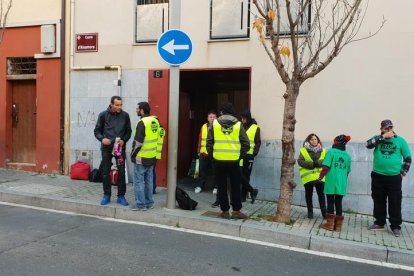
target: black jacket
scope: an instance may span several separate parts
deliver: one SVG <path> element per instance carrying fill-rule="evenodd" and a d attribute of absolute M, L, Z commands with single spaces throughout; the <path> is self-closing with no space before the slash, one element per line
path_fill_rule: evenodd
<path fill-rule="evenodd" d="M 94 130 L 94 134 L 97 140 L 101 141 L 105 138 L 111 139 L 112 145 L 115 141 L 115 137 L 120 137 L 125 143 L 130 139 L 132 131 L 131 126 L 130 118 L 128 112 L 122 111 L 119 113 L 111 111 L 111 105 L 106 110 L 100 113 Z"/>
<path fill-rule="evenodd" d="M 247 136 L 245 129 L 242 127 L 240 127 L 239 142 L 240 140 L 241 147 L 240 154 L 240 158 L 244 158 L 246 155 L 247 151 L 249 151 L 250 147 L 250 142 Z M 237 118 L 231 115 L 225 115 L 220 116 L 217 120 L 217 122 L 225 128 L 228 128 L 232 126 L 238 122 Z M 208 132 L 206 144 L 206 148 L 209 156 L 213 157 L 214 135 L 214 127 L 210 126 L 208 130 Z M 220 160 L 221 163 L 224 160 Z"/>

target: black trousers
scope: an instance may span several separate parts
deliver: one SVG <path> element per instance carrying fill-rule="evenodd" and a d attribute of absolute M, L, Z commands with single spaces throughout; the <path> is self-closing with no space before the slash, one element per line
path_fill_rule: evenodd
<path fill-rule="evenodd" d="M 210 157 L 206 157 L 200 156 L 199 159 L 199 174 L 196 186 L 201 187 L 203 190 L 207 181 L 210 170 L 214 169 L 213 168 L 213 166 L 212 161 Z"/>
<path fill-rule="evenodd" d="M 375 224 L 382 226 L 386 224 L 386 220 L 387 212 L 386 208 L 387 206 L 387 198 L 388 200 L 388 212 L 390 225 L 391 229 L 401 229 L 402 217 L 401 213 L 402 195 L 402 175 L 387 176 L 372 172 L 371 175 L 372 182 L 371 185 L 372 197 L 374 205 L 374 210 L 373 212 L 375 220 Z"/>
<path fill-rule="evenodd" d="M 112 154 L 113 145 L 109 146 L 102 146 L 101 149 L 102 160 L 100 166 L 102 170 L 103 182 L 103 189 L 104 195 L 108 195 L 111 196 L 111 185 L 109 176 L 111 168 L 113 155 Z M 123 149 L 122 154 L 124 161 L 122 164 L 119 164 L 118 160 L 116 160 L 116 164 L 118 169 L 118 196 L 124 196 L 126 192 L 125 173 L 125 166 L 126 156 L 125 149 Z"/>
<path fill-rule="evenodd" d="M 220 207 L 222 211 L 228 211 L 230 208 L 228 195 L 227 190 L 227 176 L 231 177 L 230 178 L 230 185 L 231 201 L 233 211 L 237 211 L 241 210 L 242 206 L 241 201 L 241 195 L 240 178 L 241 174 L 238 161 L 234 162 L 226 162 L 214 161 L 215 175 L 215 182 L 218 188 L 218 193 L 219 197 Z"/>
<path fill-rule="evenodd" d="M 253 192 L 253 188 L 250 184 L 250 176 L 252 171 L 254 160 L 253 156 L 252 158 L 250 158 L 248 157 L 243 159 L 243 165 L 241 168 L 241 181 L 242 185 L 241 194 L 242 198 L 245 199 L 247 195 L 248 192 L 252 193 Z"/>
<path fill-rule="evenodd" d="M 317 181 L 312 181 L 307 183 L 304 185 L 305 191 L 305 196 L 308 212 L 312 212 L 313 210 L 313 191 L 314 187 L 315 187 L 318 197 L 318 199 L 321 211 L 325 212 L 326 208 L 326 203 L 325 196 L 323 192 L 324 188 L 324 183 L 316 180 Z"/>
<path fill-rule="evenodd" d="M 328 204 L 327 211 L 328 213 L 333 214 L 335 213 L 338 216 L 342 216 L 342 202 L 343 196 L 341 195 L 334 195 L 328 194 L 326 195 Z"/>

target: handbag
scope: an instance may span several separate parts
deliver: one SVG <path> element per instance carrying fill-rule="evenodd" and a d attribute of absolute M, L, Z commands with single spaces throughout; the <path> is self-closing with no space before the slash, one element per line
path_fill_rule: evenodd
<path fill-rule="evenodd" d="M 91 167 L 89 163 L 79 160 L 70 166 L 70 178 L 74 180 L 89 180 L 90 173 Z"/>

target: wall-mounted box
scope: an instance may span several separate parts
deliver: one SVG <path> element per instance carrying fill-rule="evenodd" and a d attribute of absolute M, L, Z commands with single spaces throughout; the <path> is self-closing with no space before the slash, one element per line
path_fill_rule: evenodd
<path fill-rule="evenodd" d="M 55 29 L 55 25 L 42 25 L 41 28 L 41 52 L 44 54 L 51 54 L 56 52 L 56 46 Z"/>

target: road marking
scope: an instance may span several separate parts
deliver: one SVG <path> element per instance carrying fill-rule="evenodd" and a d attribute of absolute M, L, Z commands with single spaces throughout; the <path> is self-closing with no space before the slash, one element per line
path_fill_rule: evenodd
<path fill-rule="evenodd" d="M 76 216 L 81 216 L 95 218 L 106 221 L 108 221 L 129 224 L 133 224 L 143 226 L 147 226 L 170 230 L 206 236 L 238 241 L 247 243 L 292 251 L 302 253 L 324 257 L 332 258 L 346 261 L 350 261 L 365 264 L 373 265 L 395 269 L 410 271 L 414 271 L 414 267 L 391 263 L 377 261 L 335 254 L 322 252 L 306 249 L 293 247 L 266 242 L 220 234 L 213 233 L 170 226 L 144 222 L 124 220 L 120 219 L 110 218 L 93 215 L 82 214 L 73 212 L 63 211 L 39 207 L 5 202 L 0 201 L 0 205 L 4 205 L 31 209 Z"/>

